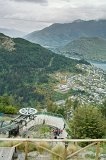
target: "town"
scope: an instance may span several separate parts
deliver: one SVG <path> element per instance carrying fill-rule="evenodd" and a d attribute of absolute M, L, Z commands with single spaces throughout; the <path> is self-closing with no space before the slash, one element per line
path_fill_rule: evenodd
<path fill-rule="evenodd" d="M 76 68 L 82 70 L 82 74 L 68 73 L 56 73 L 55 77 L 58 81 L 58 83 L 55 88 L 55 92 L 56 91 L 64 94 L 69 92 L 70 91 L 72 92 L 71 96 L 69 98 L 73 100 L 77 99 L 81 104 L 90 104 L 88 103 L 97 104 L 102 104 L 102 103 L 106 97 L 106 85 L 105 76 L 106 76 L 104 71 L 100 69 L 93 66 L 94 65 L 77 64 Z M 63 101 L 62 101 L 63 103 L 65 102 Z"/>

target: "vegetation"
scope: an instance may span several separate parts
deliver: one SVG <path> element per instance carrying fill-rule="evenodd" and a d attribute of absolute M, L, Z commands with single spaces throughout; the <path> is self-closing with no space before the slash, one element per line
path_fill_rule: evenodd
<path fill-rule="evenodd" d="M 70 159 L 67 157 L 79 150 L 82 149 L 78 144 L 68 143 L 66 148 L 64 142 L 58 143 L 56 141 L 56 144 L 52 142 L 53 143 L 49 143 L 42 141 L 40 142 L 35 142 L 37 143 L 32 142 L 28 142 L 28 148 L 27 152 L 29 153 L 28 155 L 28 159 L 35 159 L 39 157 L 40 156 L 45 157 L 45 152 L 47 156 L 48 154 L 48 157 L 54 160 L 58 160 L 63 159 L 63 160 Z M 95 159 L 96 147 L 97 146 L 92 146 L 90 147 L 84 151 L 83 151 L 71 158 L 72 159 L 79 160 L 79 159 L 83 160 L 87 159 L 88 160 Z M 11 147 L 15 145 L 20 144 L 17 148 L 20 153 L 25 152 L 25 143 L 19 144 L 21 143 L 17 141 L 11 142 L 13 141 L 8 141 L 6 142 L 0 142 L 0 147 Z M 104 155 L 105 158 L 106 145 L 101 143 L 100 148 L 100 157 L 102 157 L 101 154 L 105 154 Z"/>
<path fill-rule="evenodd" d="M 90 138 L 94 139 L 99 138 L 103 138 L 104 134 L 105 136 L 106 130 L 106 121 L 103 116 L 101 112 L 97 107 L 91 106 L 82 106 L 80 107 L 79 107 L 75 110 L 73 118 L 71 122 L 70 123 L 70 128 L 72 129 L 72 133 L 71 133 L 73 138 Z"/>
<path fill-rule="evenodd" d="M 57 155 L 53 155 L 52 153 L 53 159 L 53 160 L 57 160 L 61 158 L 58 157 L 61 156 L 59 157 L 64 157 L 64 155 L 65 149 L 64 144 L 59 144 L 55 145 L 52 149 L 52 152 L 56 153 Z M 57 156 L 58 154 L 59 156 Z"/>
<path fill-rule="evenodd" d="M 88 94 L 88 93 L 84 91 L 78 90 L 69 89 L 69 91 L 65 93 L 57 92 L 56 91 L 52 92 L 52 100 L 55 101 L 61 100 L 64 99 L 62 100 L 68 99 L 69 96 L 70 98 L 70 95 L 78 95 L 80 93 L 86 95 L 84 94 Z"/>
<path fill-rule="evenodd" d="M 58 106 L 54 104 L 52 100 L 48 99 L 47 99 L 46 103 L 47 107 L 46 107 L 48 112 L 56 113 L 56 112 L 58 108 Z"/>
<path fill-rule="evenodd" d="M 65 46 L 61 49 L 60 48 L 60 52 L 64 53 L 65 55 L 66 53 L 73 57 L 82 58 L 89 60 L 104 61 L 106 61 L 106 40 L 101 38 L 95 37 L 83 37 L 81 38 L 80 38 L 71 42 Z"/>
<path fill-rule="evenodd" d="M 39 127 L 40 131 L 40 134 L 45 134 L 50 133 L 51 130 L 49 126 L 45 125 L 43 125 L 40 129 Z"/>
<path fill-rule="evenodd" d="M 105 99 L 102 105 L 98 106 L 99 107 L 100 107 L 102 113 L 106 120 L 106 99 Z"/>
<path fill-rule="evenodd" d="M 0 34 L 0 95 L 6 94 L 9 95 L 13 96 L 16 101 L 19 105 L 26 106 L 30 106 L 34 107 L 35 106 L 37 102 L 43 102 L 45 97 L 41 94 L 37 92 L 37 86 L 39 86 L 45 84 L 49 85 L 50 82 L 52 82 L 51 78 L 49 75 L 56 71 L 65 71 L 65 70 L 73 72 L 79 72 L 76 67 L 75 67 L 77 63 L 80 63 L 76 60 L 71 60 L 62 56 L 55 54 L 52 52 L 40 46 L 41 45 L 31 43 L 23 39 L 18 38 L 14 39 L 4 36 L 6 35 Z"/>
<path fill-rule="evenodd" d="M 49 143 L 45 142 L 41 141 L 43 142 L 40 142 L 36 143 L 36 147 L 38 152 L 41 154 L 46 151 L 44 150 L 46 149 L 50 149 L 50 147 Z"/>
<path fill-rule="evenodd" d="M 0 112 L 2 112 L 6 114 L 16 114 L 17 113 L 18 105 L 17 107 L 12 97 L 10 96 L 8 96 L 4 95 L 6 96 L 1 96 L 0 99 Z"/>
<path fill-rule="evenodd" d="M 11 39 L 7 37 L 0 33 L 0 96 L 0 112 L 8 114 L 16 114 L 19 107 L 23 107 L 29 106 L 33 107 L 37 106 L 39 108 L 46 108 L 48 112 L 51 112 L 63 115 L 67 120 L 70 115 L 70 110 L 74 114 L 70 122 L 71 134 L 72 138 L 101 138 L 105 136 L 106 130 L 105 124 L 106 122 L 106 102 L 104 101 L 103 105 L 100 106 L 100 108 L 92 106 L 80 106 L 79 102 L 77 99 L 74 101 L 69 100 L 68 97 L 72 94 L 77 95 L 79 91 L 75 91 L 71 89 L 65 94 L 57 93 L 53 91 L 53 85 L 57 82 L 52 78 L 51 74 L 58 71 L 60 72 L 64 71 L 80 73 L 80 70 L 77 70 L 76 65 L 78 63 L 86 63 L 84 60 L 80 61 L 68 59 L 63 56 L 57 55 L 50 51 L 44 48 L 37 44 L 34 44 L 22 39 L 16 38 L 18 39 Z M 53 102 L 62 99 L 67 99 L 65 106 L 59 107 Z M 46 128 L 42 127 L 41 132 L 46 133 L 49 129 L 47 126 Z M 7 41 L 9 43 L 9 47 L 8 45 Z M 6 47 L 5 45 L 6 42 Z"/>

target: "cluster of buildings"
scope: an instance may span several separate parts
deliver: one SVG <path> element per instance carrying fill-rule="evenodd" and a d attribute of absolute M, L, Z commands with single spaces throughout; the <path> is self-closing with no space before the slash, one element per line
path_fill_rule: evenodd
<path fill-rule="evenodd" d="M 74 99 L 73 100 L 77 98 L 82 104 L 85 103 L 96 103 L 101 104 L 104 100 L 106 97 L 106 76 L 104 71 L 95 67 L 91 65 L 79 64 L 78 63 L 76 67 L 81 70 L 81 72 L 80 74 L 72 73 L 56 73 L 55 77 L 58 81 L 59 82 L 55 88 L 55 91 L 60 92 L 64 94 L 66 93 L 70 93 L 70 98 Z"/>

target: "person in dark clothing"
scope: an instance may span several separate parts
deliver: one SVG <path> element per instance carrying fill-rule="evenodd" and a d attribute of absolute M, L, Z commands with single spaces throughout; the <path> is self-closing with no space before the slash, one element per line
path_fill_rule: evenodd
<path fill-rule="evenodd" d="M 43 121 L 43 126 L 45 123 L 45 118 Z"/>
<path fill-rule="evenodd" d="M 54 139 L 57 139 L 57 136 L 55 136 Z"/>
<path fill-rule="evenodd" d="M 64 126 L 63 129 L 65 129 L 66 125 L 64 122 Z"/>

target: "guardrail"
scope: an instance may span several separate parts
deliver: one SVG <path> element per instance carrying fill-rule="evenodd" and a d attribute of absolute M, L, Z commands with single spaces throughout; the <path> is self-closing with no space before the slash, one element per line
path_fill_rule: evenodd
<path fill-rule="evenodd" d="M 57 156 L 57 160 L 66 160 L 71 159 L 75 156 L 87 149 L 91 147 L 91 146 L 95 146 L 96 149 L 95 154 L 95 160 L 99 160 L 100 152 L 100 144 L 102 143 L 106 143 L 106 139 L 33 139 L 29 138 L 25 139 L 17 138 L 16 139 L 10 138 L 0 138 L 0 142 L 4 141 L 8 142 L 6 141 L 12 142 L 16 142 L 18 143 L 14 145 L 11 147 L 15 147 L 16 148 L 21 145 L 24 144 L 25 154 L 25 160 L 29 159 L 28 158 L 28 148 L 30 144 L 28 143 L 31 143 L 36 146 L 37 146 L 37 143 L 35 142 L 45 142 L 52 143 L 50 142 L 54 143 L 55 142 L 56 144 L 62 142 L 64 145 L 64 152 L 62 157 L 59 153 L 57 153 L 52 150 L 45 147 L 41 145 L 39 145 L 39 149 L 40 148 L 44 150 L 50 154 L 55 156 L 56 158 Z M 67 151 L 68 143 L 75 143 L 73 144 L 78 145 L 76 144 L 80 142 L 81 143 L 89 142 L 90 144 L 84 147 L 79 149 L 76 151 L 68 155 L 67 156 Z"/>

